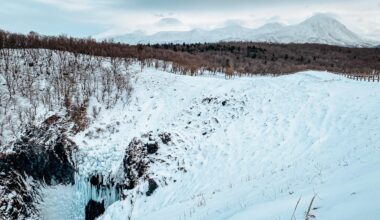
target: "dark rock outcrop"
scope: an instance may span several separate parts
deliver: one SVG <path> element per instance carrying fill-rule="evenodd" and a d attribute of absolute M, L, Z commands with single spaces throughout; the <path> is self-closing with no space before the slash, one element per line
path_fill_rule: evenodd
<path fill-rule="evenodd" d="M 156 153 L 158 149 L 158 145 L 157 142 L 153 142 L 155 143 L 146 143 L 145 146 L 147 150 L 148 155 L 149 154 L 153 154 Z"/>
<path fill-rule="evenodd" d="M 28 217 L 33 217 L 37 215 L 37 211 L 34 205 L 34 201 L 41 198 L 38 188 L 38 183 L 31 179 L 27 179 L 26 176 L 19 173 L 15 171 L 11 171 L 7 172 L 0 172 L 0 219 L 24 219 Z"/>
<path fill-rule="evenodd" d="M 29 140 L 18 142 L 15 143 L 15 151 L 5 156 L 4 160 L 0 163 L 5 163 L 4 168 L 5 170 L 10 168 L 21 173 L 25 173 L 37 180 L 45 181 L 49 185 L 53 185 L 58 183 L 67 184 L 74 184 L 74 176 L 75 170 L 70 158 L 71 156 L 67 147 L 72 144 L 63 138 L 59 136 L 52 145 L 47 146 L 29 142 Z"/>
<path fill-rule="evenodd" d="M 39 186 L 41 183 L 49 185 L 62 184 L 74 184 L 75 167 L 72 158 L 73 153 L 76 149 L 76 145 L 66 136 L 62 125 L 61 118 L 57 116 L 52 116 L 45 121 L 41 126 L 35 126 L 29 127 L 21 137 L 7 148 L 7 153 L 0 153 L 0 173 L 2 177 L 0 183 L 0 192 L 2 199 L 0 205 L 0 219 L 22 219 L 38 214 L 33 204 L 39 200 Z"/>
<path fill-rule="evenodd" d="M 132 189 L 136 186 L 135 185 L 139 178 L 141 178 L 148 168 L 149 160 L 147 157 L 148 152 L 147 149 L 142 141 L 136 138 L 134 138 L 130 143 L 126 151 L 125 157 L 124 157 L 123 161 L 125 177 L 125 185 L 126 189 Z"/>
<path fill-rule="evenodd" d="M 66 136 L 59 122 L 60 118 L 57 116 L 52 116 L 45 120 L 45 121 L 41 126 L 37 127 L 35 126 L 29 127 L 21 138 L 12 144 L 11 148 L 12 152 L 5 155 L 0 163 L 4 163 L 3 169 L 12 169 L 14 170 L 32 177 L 37 180 L 44 181 L 49 185 L 58 183 L 67 184 L 73 184 L 75 170 L 72 158 L 73 153 L 76 149 L 76 145 Z"/>
<path fill-rule="evenodd" d="M 85 210 L 85 219 L 88 220 L 94 220 L 98 217 L 104 213 L 105 209 L 104 205 L 104 201 L 100 202 L 94 201 L 95 200 L 90 200 L 87 204 Z"/>
<path fill-rule="evenodd" d="M 90 182 L 92 186 L 98 186 L 100 183 L 100 176 L 98 175 L 94 175 L 90 177 Z"/>
<path fill-rule="evenodd" d="M 125 175 L 124 180 L 123 188 L 128 190 L 132 189 L 137 185 L 139 181 L 148 181 L 149 187 L 148 191 L 146 193 L 147 196 L 150 196 L 158 187 L 157 182 L 151 178 L 148 172 L 149 165 L 155 161 L 155 156 L 158 151 L 161 144 L 168 145 L 169 142 L 171 142 L 171 134 L 166 132 L 160 133 L 155 136 L 150 132 L 145 134 L 140 138 L 135 138 L 130 142 L 125 154 L 123 161 L 123 166 Z"/>
<path fill-rule="evenodd" d="M 158 135 L 160 138 L 163 144 L 167 145 L 170 141 L 171 143 L 171 134 L 166 132 L 162 132 L 164 133 L 161 133 Z"/>
<path fill-rule="evenodd" d="M 151 179 L 149 179 L 148 182 L 148 191 L 146 192 L 146 196 L 148 196 L 152 195 L 154 191 L 158 188 L 158 185 L 155 180 Z"/>

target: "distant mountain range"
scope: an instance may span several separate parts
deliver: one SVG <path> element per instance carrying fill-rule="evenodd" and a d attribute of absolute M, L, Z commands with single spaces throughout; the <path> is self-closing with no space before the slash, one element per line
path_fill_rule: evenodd
<path fill-rule="evenodd" d="M 231 25 L 221 28 L 210 30 L 195 29 L 188 31 L 170 31 L 158 32 L 151 35 L 147 35 L 139 31 L 114 38 L 114 41 L 132 44 L 145 43 L 196 43 L 228 41 L 247 41 L 262 42 L 285 43 L 315 43 L 344 46 L 367 47 L 372 47 L 378 44 L 378 42 L 374 42 L 363 38 L 351 31 L 344 25 L 335 19 L 327 15 L 318 14 L 298 24 L 286 26 L 278 23 L 269 23 L 256 29 L 247 28 L 239 25 Z"/>

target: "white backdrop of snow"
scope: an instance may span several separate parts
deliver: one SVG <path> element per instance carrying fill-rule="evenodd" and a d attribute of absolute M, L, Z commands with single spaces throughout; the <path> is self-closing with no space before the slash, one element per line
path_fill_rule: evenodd
<path fill-rule="evenodd" d="M 114 202 L 99 219 L 105 220 L 126 219 L 129 215 L 133 220 L 164 219 L 182 220 L 190 219 L 290 219 L 297 201 L 301 197 L 300 203 L 295 214 L 298 219 L 302 219 L 313 195 L 317 194 L 312 213 L 319 219 L 378 219 L 380 215 L 380 136 L 380 84 L 354 81 L 330 73 L 309 71 L 280 77 L 245 77 L 226 80 L 219 77 L 195 77 L 176 75 L 148 68 L 134 76 L 134 90 L 130 103 L 102 111 L 91 127 L 73 138 L 78 145 L 81 159 L 78 163 L 79 175 L 98 173 L 118 175 L 126 147 L 133 138 L 149 131 L 166 131 L 172 134 L 174 147 L 159 146 L 158 155 L 169 163 L 165 164 L 155 163 L 148 170 L 158 178 L 167 179 L 167 185 L 160 182 L 159 187 L 149 198 L 136 192 L 146 186 L 136 189 L 133 208 L 129 200 Z M 45 189 L 46 201 L 40 205 L 43 219 L 83 219 L 84 206 L 76 201 L 82 196 L 71 186 L 59 186 L 54 189 Z M 103 130 L 95 138 L 84 135 L 99 128 Z M 181 163 L 170 163 L 170 157 L 177 157 Z M 176 172 L 179 166 L 184 167 L 187 172 Z M 132 71 L 137 71 L 138 66 L 132 66 Z M 215 98 L 208 103 L 204 98 Z M 99 105 L 93 101 L 90 105 Z"/>

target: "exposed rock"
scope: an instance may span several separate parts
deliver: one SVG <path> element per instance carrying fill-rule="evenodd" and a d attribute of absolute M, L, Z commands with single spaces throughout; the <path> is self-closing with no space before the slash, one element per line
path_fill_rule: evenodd
<path fill-rule="evenodd" d="M 24 219 L 38 214 L 34 204 L 40 199 L 39 194 L 39 186 L 42 183 L 50 185 L 61 184 L 74 184 L 74 179 L 75 167 L 72 158 L 72 153 L 76 150 L 76 146 L 64 133 L 60 117 L 55 116 L 49 118 L 38 127 L 34 126 L 28 128 L 23 136 L 11 145 L 7 147 L 7 153 L 0 153 L 0 194 L 2 199 L 0 201 L 0 219 Z"/>
<path fill-rule="evenodd" d="M 67 184 L 73 184 L 75 170 L 72 158 L 73 151 L 76 151 L 76 145 L 62 132 L 58 122 L 59 119 L 50 117 L 39 127 L 31 126 L 33 127 L 28 128 L 24 135 L 11 146 L 12 152 L 7 154 L 3 159 L 3 163 L 8 164 L 4 169 L 11 168 L 18 172 L 23 173 L 34 178 L 34 179 L 44 181 L 49 185 L 58 183 Z"/>
<path fill-rule="evenodd" d="M 207 97 L 203 99 L 202 102 L 203 103 L 208 103 L 208 104 L 212 102 L 213 101 L 217 100 L 217 98 L 213 97 Z"/>
<path fill-rule="evenodd" d="M 155 180 L 151 179 L 149 179 L 148 182 L 148 191 L 146 192 L 146 196 L 148 196 L 152 195 L 154 191 L 158 188 L 158 185 Z"/>
<path fill-rule="evenodd" d="M 147 157 L 148 152 L 147 149 L 142 141 L 136 138 L 134 138 L 130 143 L 126 151 L 126 153 L 123 162 L 124 166 L 125 180 L 126 188 L 129 189 L 133 189 L 138 179 L 142 177 L 148 167 L 149 161 Z"/>
<path fill-rule="evenodd" d="M 0 172 L 0 219 L 24 219 L 28 217 L 37 217 L 38 212 L 34 205 L 34 201 L 42 199 L 39 193 L 39 188 L 37 182 L 31 179 L 27 179 L 24 175 L 14 171 L 9 171 L 8 173 Z"/>
<path fill-rule="evenodd" d="M 158 135 L 160 138 L 163 144 L 168 144 L 171 140 L 171 134 L 169 133 L 164 132 L 162 133 L 161 133 Z M 189 124 L 192 122 L 187 123 Z"/>
<path fill-rule="evenodd" d="M 105 209 L 104 205 L 104 201 L 100 202 L 94 201 L 95 200 L 90 200 L 87 204 L 85 210 L 85 219 L 88 220 L 94 220 L 98 217 L 104 213 Z"/>
<path fill-rule="evenodd" d="M 145 146 L 147 150 L 148 155 L 149 154 L 153 154 L 157 152 L 158 148 L 158 144 L 155 142 L 151 143 L 146 143 Z"/>
<path fill-rule="evenodd" d="M 90 177 L 90 181 L 91 185 L 96 186 L 98 186 L 100 184 L 99 175 L 95 175 Z"/>
<path fill-rule="evenodd" d="M 155 135 L 151 132 L 141 135 L 141 139 L 135 138 L 131 141 L 126 151 L 125 156 L 123 162 L 124 171 L 125 175 L 125 179 L 123 187 L 129 190 L 135 188 L 139 181 L 144 181 L 148 180 L 149 188 L 148 192 L 145 192 L 147 196 L 151 195 L 158 186 L 158 184 L 154 180 L 150 178 L 147 172 L 150 164 L 155 161 L 154 155 L 159 149 L 160 143 L 167 145 L 171 140 L 171 134 L 165 132 Z"/>

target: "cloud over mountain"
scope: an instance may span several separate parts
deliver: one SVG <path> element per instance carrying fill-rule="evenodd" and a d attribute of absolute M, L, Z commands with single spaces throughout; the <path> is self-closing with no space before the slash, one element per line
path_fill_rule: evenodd
<path fill-rule="evenodd" d="M 265 42 L 288 43 L 316 43 L 345 46 L 371 46 L 376 43 L 364 39 L 350 30 L 332 16 L 325 14 L 317 14 L 300 23 L 286 26 L 276 22 L 270 22 L 258 28 L 254 29 L 244 27 L 235 22 L 228 22 L 223 28 L 216 28 L 211 30 L 195 29 L 188 31 L 163 31 L 150 35 L 128 34 L 115 39 L 119 41 L 132 44 L 143 43 L 188 43 L 230 41 L 248 41 Z M 168 19 L 163 21 L 176 24 L 180 21 Z"/>

